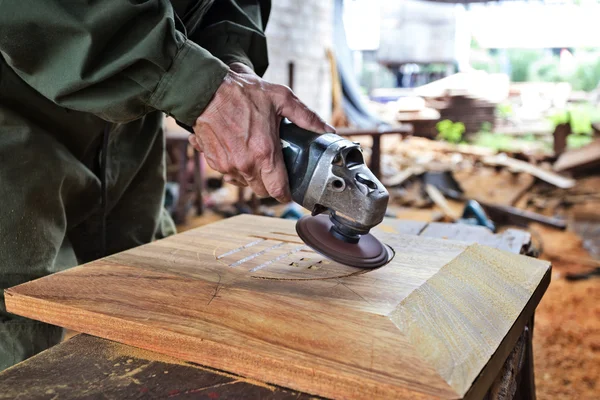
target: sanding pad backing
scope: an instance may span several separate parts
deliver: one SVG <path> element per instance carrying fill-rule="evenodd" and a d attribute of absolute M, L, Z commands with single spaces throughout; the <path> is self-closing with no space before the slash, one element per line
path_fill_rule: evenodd
<path fill-rule="evenodd" d="M 382 243 L 371 234 L 363 235 L 357 244 L 347 243 L 334 237 L 330 232 L 332 224 L 327 215 L 322 214 L 315 216 L 305 216 L 299 219 L 296 225 L 296 230 L 300 238 L 311 248 L 322 255 L 334 261 L 350 266 L 364 268 L 375 268 L 383 265 L 390 261 L 393 256 L 393 251 L 387 246 Z"/>

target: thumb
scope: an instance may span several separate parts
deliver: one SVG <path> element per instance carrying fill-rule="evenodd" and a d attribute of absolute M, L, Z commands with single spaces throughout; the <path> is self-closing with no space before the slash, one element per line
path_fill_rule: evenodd
<path fill-rule="evenodd" d="M 292 122 L 301 128 L 318 133 L 334 133 L 337 131 L 332 126 L 328 124 L 317 114 L 300 101 L 292 91 L 286 87 L 282 86 L 285 90 L 285 95 L 278 97 L 279 103 L 277 106 L 280 116 L 287 118 Z"/>

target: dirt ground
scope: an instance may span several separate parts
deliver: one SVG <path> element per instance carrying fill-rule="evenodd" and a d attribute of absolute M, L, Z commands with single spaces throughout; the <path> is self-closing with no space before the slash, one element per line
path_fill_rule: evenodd
<path fill-rule="evenodd" d="M 594 268 L 594 261 L 583 247 L 583 239 L 571 232 L 561 232 L 557 230 L 536 225 L 531 227 L 534 238 L 543 242 L 544 251 L 540 258 L 553 262 L 552 282 L 536 311 L 534 337 L 534 355 L 537 395 L 539 400 L 554 399 L 600 399 L 600 278 L 597 277 L 582 281 L 569 281 L 564 278 L 566 274 L 572 272 L 580 272 Z M 598 241 L 595 237 L 585 239 Z"/>

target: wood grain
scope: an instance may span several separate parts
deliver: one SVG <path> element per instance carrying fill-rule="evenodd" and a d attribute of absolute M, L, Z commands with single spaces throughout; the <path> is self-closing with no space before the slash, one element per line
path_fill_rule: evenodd
<path fill-rule="evenodd" d="M 251 216 L 241 216 L 216 223 L 6 290 L 6 305 L 10 312 L 286 387 L 332 398 L 458 398 L 470 393 L 469 389 L 486 383 L 477 376 L 496 376 L 510 349 L 511 328 L 530 317 L 548 283 L 549 263 L 484 247 L 434 238 L 425 238 L 394 232 L 399 229 L 386 221 L 376 234 L 396 251 L 394 259 L 384 267 L 367 271 L 330 262 L 305 247 L 295 234 L 293 221 Z M 407 226 L 409 232 L 424 226 Z M 485 319 L 476 310 L 485 311 Z"/>
<path fill-rule="evenodd" d="M 299 393 L 197 365 L 159 354 L 84 334 L 80 334 L 0 373 L 0 400 L 24 399 L 29 400 L 47 400 L 51 399 L 68 400 L 95 399 L 112 400 L 135 399 L 244 399 L 279 400 L 307 400 L 314 399 L 310 395 Z"/>

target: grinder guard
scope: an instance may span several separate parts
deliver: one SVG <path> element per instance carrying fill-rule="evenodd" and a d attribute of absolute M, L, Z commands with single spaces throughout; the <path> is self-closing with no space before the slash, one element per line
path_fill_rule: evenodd
<path fill-rule="evenodd" d="M 312 212 L 313 216 L 328 210 L 332 224 L 331 233 L 337 238 L 349 243 L 357 243 L 361 235 L 367 234 L 371 228 L 379 224 L 383 219 L 387 206 L 389 195 L 386 189 L 367 167 L 359 145 L 332 133 L 318 134 L 303 129 L 289 122 L 283 120 L 280 129 L 284 159 L 288 173 L 290 187 L 293 200 Z"/>

